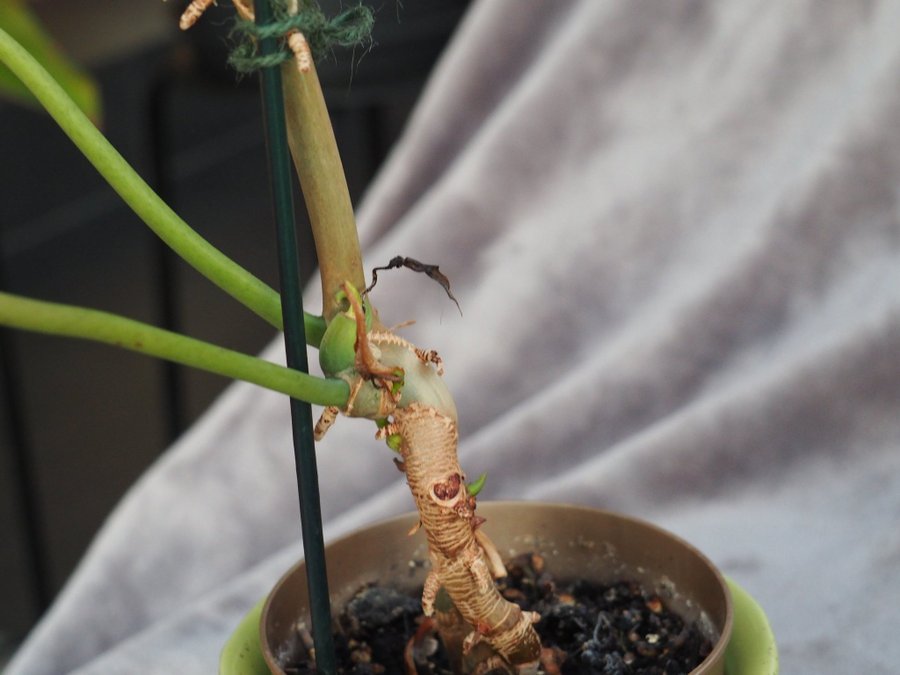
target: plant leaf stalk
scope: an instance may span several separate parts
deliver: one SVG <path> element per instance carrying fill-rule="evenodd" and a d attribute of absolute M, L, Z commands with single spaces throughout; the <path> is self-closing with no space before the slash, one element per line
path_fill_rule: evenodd
<path fill-rule="evenodd" d="M 0 29 L 0 60 L 26 85 L 63 130 L 110 185 L 146 224 L 183 259 L 219 287 L 278 329 L 283 327 L 279 295 L 276 291 L 226 256 L 189 227 L 143 180 L 90 121 L 46 70 L 6 32 Z M 324 329 L 322 318 L 306 314 L 304 319 L 308 341 L 316 347 Z"/>
<path fill-rule="evenodd" d="M 300 399 L 322 405 L 341 405 L 348 399 L 349 386 L 341 380 L 319 378 L 257 358 L 133 320 L 101 311 L 30 299 L 0 291 L 0 324 L 40 333 L 93 340 L 193 367 L 230 378 L 243 380 Z"/>
<path fill-rule="evenodd" d="M 337 300 L 343 284 L 348 281 L 356 288 L 366 288 L 356 223 L 345 175 L 315 65 L 311 63 L 308 72 L 302 72 L 290 61 L 281 66 L 289 145 L 301 186 L 317 249 L 323 297 L 323 316 L 327 324 L 343 309 Z"/>

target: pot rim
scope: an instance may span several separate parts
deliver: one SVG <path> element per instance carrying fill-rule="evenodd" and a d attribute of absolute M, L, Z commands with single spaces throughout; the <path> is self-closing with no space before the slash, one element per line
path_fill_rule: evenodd
<path fill-rule="evenodd" d="M 666 529 L 644 519 L 609 510 L 577 504 L 556 502 L 503 500 L 479 502 L 479 513 L 490 517 L 489 511 L 496 510 L 525 508 L 540 511 L 573 513 L 588 517 L 598 516 L 633 527 L 638 527 L 670 540 L 686 551 L 712 575 L 723 596 L 725 605 L 724 617 L 714 646 L 701 665 L 716 660 L 723 661 L 734 626 L 734 604 L 730 588 L 723 574 L 703 552 L 680 536 Z M 268 641 L 266 619 L 270 612 L 271 605 L 278 592 L 306 561 L 302 557 L 280 577 L 267 596 L 263 605 L 258 630 L 261 650 L 264 657 L 270 664 L 274 657 Z M 328 543 L 326 549 L 336 547 L 373 528 L 388 528 L 401 524 L 413 524 L 418 518 L 418 513 L 413 511 L 380 520 L 358 527 Z"/>

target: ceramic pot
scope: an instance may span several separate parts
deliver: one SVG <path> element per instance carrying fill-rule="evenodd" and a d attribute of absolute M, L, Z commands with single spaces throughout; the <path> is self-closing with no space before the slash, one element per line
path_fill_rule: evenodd
<path fill-rule="evenodd" d="M 554 576 L 561 579 L 580 577 L 600 583 L 630 577 L 655 590 L 684 619 L 698 622 L 715 647 L 694 673 L 708 675 L 742 675 L 747 668 L 736 663 L 731 653 L 731 665 L 726 672 L 726 655 L 735 619 L 732 592 L 723 577 L 704 555 L 683 540 L 649 523 L 613 513 L 583 507 L 525 502 L 479 504 L 479 514 L 488 519 L 484 527 L 504 557 L 530 551 L 540 552 Z M 330 589 L 334 606 L 341 606 L 364 584 L 376 582 L 411 592 L 421 586 L 427 571 L 427 546 L 423 535 L 406 536 L 418 517 L 410 513 L 353 533 L 330 544 L 326 551 Z M 282 675 L 281 663 L 300 646 L 295 626 L 306 615 L 308 606 L 304 566 L 301 561 L 282 577 L 262 607 L 259 625 L 259 648 L 271 673 Z M 753 675 L 778 672 L 773 641 L 763 614 L 762 619 L 768 639 L 742 642 L 744 662 L 755 657 L 760 669 L 752 670 Z M 743 610 L 755 603 L 745 595 L 740 597 Z"/>

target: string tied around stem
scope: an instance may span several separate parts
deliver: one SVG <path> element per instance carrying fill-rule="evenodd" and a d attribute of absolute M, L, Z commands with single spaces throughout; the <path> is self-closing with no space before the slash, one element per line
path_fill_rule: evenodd
<path fill-rule="evenodd" d="M 327 17 L 313 0 L 300 0 L 296 13 L 291 12 L 292 0 L 272 0 L 274 20 L 264 25 L 259 25 L 252 21 L 237 19 L 231 35 L 238 41 L 230 55 L 228 63 L 240 73 L 250 73 L 264 68 L 278 65 L 292 58 L 292 54 L 286 43 L 289 35 L 298 31 L 303 34 L 314 57 L 318 57 L 335 47 L 353 47 L 372 44 L 371 36 L 374 20 L 372 9 L 361 5 L 349 8 L 331 18 Z M 271 54 L 262 54 L 259 49 L 260 40 L 271 37 L 278 40 L 280 48 Z"/>

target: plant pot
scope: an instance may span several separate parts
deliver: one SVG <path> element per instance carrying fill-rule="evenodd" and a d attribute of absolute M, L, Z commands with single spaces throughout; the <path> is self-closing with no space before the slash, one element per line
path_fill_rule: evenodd
<path fill-rule="evenodd" d="M 488 519 L 484 527 L 504 557 L 531 551 L 541 552 L 555 578 L 583 578 L 600 583 L 629 577 L 658 592 L 672 609 L 688 621 L 698 621 L 715 645 L 712 652 L 693 673 L 736 675 L 777 673 L 776 647 L 764 615 L 746 593 L 730 585 L 702 554 L 680 539 L 648 523 L 612 513 L 582 507 L 522 502 L 479 504 L 479 514 Z M 424 581 L 428 557 L 424 535 L 406 536 L 418 517 L 410 513 L 351 534 L 327 546 L 328 575 L 334 607 L 341 607 L 363 585 L 376 582 L 414 593 Z M 307 612 L 305 570 L 301 561 L 284 575 L 267 599 L 251 612 L 224 650 L 220 673 L 284 673 L 279 663 L 300 644 L 295 625 Z M 258 615 L 258 637 L 250 632 Z M 739 610 L 734 640 L 735 609 Z M 232 669 L 237 661 L 241 670 Z"/>

